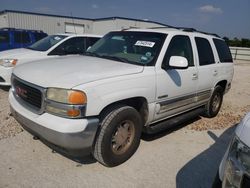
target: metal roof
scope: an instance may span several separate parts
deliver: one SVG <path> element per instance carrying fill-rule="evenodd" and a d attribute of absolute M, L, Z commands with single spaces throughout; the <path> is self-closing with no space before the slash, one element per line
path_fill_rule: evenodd
<path fill-rule="evenodd" d="M 115 16 L 115 17 L 98 18 L 93 19 L 91 18 L 87 18 L 79 17 L 69 16 L 59 15 L 51 14 L 37 13 L 24 11 L 14 10 L 2 10 L 4 11 L 0 11 L 0 16 L 1 14 L 12 13 L 17 13 L 26 14 L 35 15 L 44 16 L 57 17 L 64 18 L 77 19 L 93 21 L 97 21 L 110 20 L 114 20 L 118 19 L 127 20 L 137 21 L 149 23 L 153 23 L 168 27 L 168 25 L 158 22 L 154 21 L 139 19 L 124 17 Z"/>

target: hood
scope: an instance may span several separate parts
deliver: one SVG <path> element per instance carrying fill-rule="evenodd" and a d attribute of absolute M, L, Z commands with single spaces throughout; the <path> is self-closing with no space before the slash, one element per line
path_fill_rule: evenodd
<path fill-rule="evenodd" d="M 18 77 L 24 80 L 29 82 L 46 88 L 47 87 L 71 88 L 81 84 L 92 82 L 97 80 L 109 78 L 123 75 L 134 74 L 139 73 L 143 71 L 143 66 L 136 65 L 119 62 L 100 58 L 84 56 L 72 56 L 70 57 L 61 57 L 50 59 L 42 60 L 34 62 L 24 64 L 16 67 L 13 72 Z"/>
<path fill-rule="evenodd" d="M 250 111 L 241 121 L 238 126 L 236 130 L 236 134 L 242 142 L 246 144 L 246 145 L 250 147 L 250 135 L 249 137 L 250 133 Z"/>
<path fill-rule="evenodd" d="M 18 63 L 21 62 L 25 61 L 32 60 L 36 57 L 44 53 L 45 52 L 36 51 L 24 48 L 19 48 L 21 49 L 16 49 L 8 50 L 0 52 L 0 59 L 18 59 Z"/>

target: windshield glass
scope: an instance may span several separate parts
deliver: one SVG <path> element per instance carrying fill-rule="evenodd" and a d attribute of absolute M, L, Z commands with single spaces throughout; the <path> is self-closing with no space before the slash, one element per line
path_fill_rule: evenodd
<path fill-rule="evenodd" d="M 98 57 L 110 59 L 127 63 L 137 64 L 144 65 L 154 65 L 155 61 L 157 58 L 164 41 L 166 37 L 166 34 L 157 33 L 151 32 L 143 32 L 123 31 L 118 32 L 111 32 L 105 36 L 96 43 L 89 49 L 88 49 L 86 54 Z"/>
<path fill-rule="evenodd" d="M 44 38 L 29 46 L 28 49 L 30 49 L 38 51 L 46 51 L 53 46 L 68 36 L 60 35 L 51 35 L 49 36 L 48 36 Z"/>

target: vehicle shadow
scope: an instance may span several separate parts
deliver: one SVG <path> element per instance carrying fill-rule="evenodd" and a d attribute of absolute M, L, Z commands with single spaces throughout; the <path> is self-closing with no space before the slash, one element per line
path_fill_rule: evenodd
<path fill-rule="evenodd" d="M 75 157 L 71 155 L 69 155 L 66 151 L 61 148 L 57 147 L 58 146 L 53 145 L 45 140 L 37 138 L 37 137 L 33 137 L 33 139 L 35 138 L 35 140 L 39 140 L 44 144 L 50 148 L 52 153 L 54 154 L 58 154 L 63 156 L 77 163 L 76 166 L 79 167 L 83 165 L 85 165 L 92 164 L 97 162 L 91 154 L 84 156 L 79 157 Z"/>
<path fill-rule="evenodd" d="M 189 120 L 184 123 L 180 124 L 176 126 L 177 125 L 170 126 L 165 130 L 155 134 L 152 134 L 142 133 L 141 139 L 145 141 L 148 141 L 149 142 L 160 138 L 172 133 L 173 132 L 181 129 L 192 123 L 201 119 L 200 115 L 195 117 Z"/>
<path fill-rule="evenodd" d="M 176 179 L 176 187 L 179 188 L 211 188 L 218 169 L 222 158 L 227 148 L 235 129 L 236 125 L 232 127 L 231 127 L 224 131 L 222 135 L 218 137 L 211 131 L 207 131 L 207 133 L 215 142 L 214 144 L 209 147 L 209 148 L 198 155 L 182 167 L 177 174 Z"/>

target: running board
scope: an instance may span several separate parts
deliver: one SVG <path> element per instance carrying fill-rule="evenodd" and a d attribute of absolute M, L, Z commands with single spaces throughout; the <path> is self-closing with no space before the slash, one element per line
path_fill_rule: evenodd
<path fill-rule="evenodd" d="M 179 115 L 168 119 L 166 120 L 161 121 L 161 122 L 150 125 L 151 126 L 144 127 L 143 132 L 147 133 L 148 134 L 153 134 L 158 133 L 162 131 L 184 123 L 189 121 L 198 116 L 202 113 L 204 112 L 204 107 L 201 107 L 185 113 Z"/>

